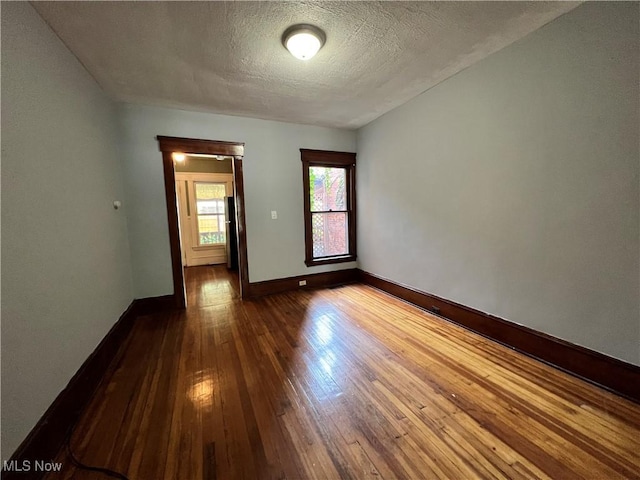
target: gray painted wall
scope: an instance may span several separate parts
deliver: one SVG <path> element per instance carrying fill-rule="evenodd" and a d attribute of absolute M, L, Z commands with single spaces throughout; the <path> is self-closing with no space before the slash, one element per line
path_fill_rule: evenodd
<path fill-rule="evenodd" d="M 364 127 L 358 133 L 359 266 L 364 270 L 505 318 L 629 362 L 640 364 L 639 261 L 639 20 L 637 3 L 586 3 L 512 45 L 478 63 Z"/>
<path fill-rule="evenodd" d="M 245 156 L 243 161 L 249 270 L 249 278 L 251 282 L 355 267 L 356 262 L 309 268 L 304 265 L 304 229 L 302 179 L 302 167 L 299 148 L 355 151 L 356 133 L 351 131 L 164 108 L 124 104 L 119 112 L 121 116 L 126 190 L 130 205 L 127 211 L 136 298 L 169 294 L 173 291 L 162 163 L 156 136 L 160 135 L 239 142 L 245 142 Z M 271 220 L 271 210 L 278 211 L 278 220 Z"/>
<path fill-rule="evenodd" d="M 8 458 L 133 299 L 125 210 L 114 211 L 113 200 L 123 200 L 123 189 L 117 144 L 116 110 L 85 70 L 27 3 L 2 3 L 2 340 L 2 460 Z"/>

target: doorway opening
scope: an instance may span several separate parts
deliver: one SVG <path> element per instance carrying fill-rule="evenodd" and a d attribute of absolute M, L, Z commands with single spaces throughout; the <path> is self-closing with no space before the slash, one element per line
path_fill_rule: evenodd
<path fill-rule="evenodd" d="M 162 152 L 174 291 L 174 305 L 178 308 L 187 308 L 186 277 L 190 284 L 212 278 L 220 278 L 236 282 L 241 298 L 245 298 L 248 292 L 248 274 L 242 165 L 244 150 L 243 143 L 158 136 L 159 147 Z"/>
<path fill-rule="evenodd" d="M 230 269 L 237 270 L 238 266 L 237 255 L 237 248 L 232 248 L 235 241 L 235 201 L 233 197 L 233 180 L 230 158 L 219 162 L 214 158 L 192 163 L 190 155 L 186 155 L 184 160 L 175 165 L 176 186 L 183 267 L 226 264 Z M 213 170 L 220 162 L 223 170 L 228 168 L 229 173 L 208 173 L 203 170 Z M 186 170 L 187 164 L 191 164 L 189 170 Z M 198 163 L 194 169 L 193 163 Z"/>

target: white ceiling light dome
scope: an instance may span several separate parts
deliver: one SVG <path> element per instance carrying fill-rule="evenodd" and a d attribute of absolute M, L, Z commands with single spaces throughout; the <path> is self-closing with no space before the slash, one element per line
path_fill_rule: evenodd
<path fill-rule="evenodd" d="M 308 60 L 314 56 L 321 49 L 325 42 L 326 38 L 325 34 L 320 28 L 307 24 L 297 24 L 286 29 L 282 37 L 282 42 L 285 47 L 295 57 L 302 60 Z"/>

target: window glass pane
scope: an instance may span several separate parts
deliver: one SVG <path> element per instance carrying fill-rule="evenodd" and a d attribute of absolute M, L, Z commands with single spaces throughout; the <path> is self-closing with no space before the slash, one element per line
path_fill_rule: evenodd
<path fill-rule="evenodd" d="M 225 236 L 224 219 L 224 215 L 198 215 L 199 245 L 206 245 L 217 244 L 226 242 Z"/>
<path fill-rule="evenodd" d="M 225 243 L 225 201 L 226 193 L 225 184 L 221 183 L 194 182 L 194 187 L 196 200 L 197 220 L 199 240 L 199 245 L 208 245 Z"/>
<path fill-rule="evenodd" d="M 310 166 L 309 169 L 311 211 L 347 210 L 346 173 L 346 169 L 344 168 Z"/>
<path fill-rule="evenodd" d="M 200 214 L 224 213 L 224 199 L 226 195 L 225 184 L 213 183 L 195 182 L 194 184 L 197 208 L 197 213 Z"/>
<path fill-rule="evenodd" d="M 332 256 L 344 255 L 348 254 L 348 226 L 347 213 L 312 213 L 313 258 Z"/>
<path fill-rule="evenodd" d="M 200 216 L 200 214 L 211 214 L 224 213 L 224 201 L 221 199 L 215 199 L 213 200 L 197 200 L 197 212 Z"/>
<path fill-rule="evenodd" d="M 213 183 L 195 182 L 195 189 L 196 199 L 202 200 L 206 200 L 224 198 L 226 195 L 225 185 L 221 183 Z"/>

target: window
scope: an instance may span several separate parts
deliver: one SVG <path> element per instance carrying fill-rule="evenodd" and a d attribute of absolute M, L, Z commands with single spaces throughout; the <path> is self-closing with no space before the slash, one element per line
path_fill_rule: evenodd
<path fill-rule="evenodd" d="M 222 244 L 226 243 L 225 232 L 225 203 L 226 193 L 225 184 L 221 183 L 198 182 L 194 182 L 195 200 L 196 204 L 198 240 L 198 246 L 204 246 Z"/>
<path fill-rule="evenodd" d="M 303 166 L 304 203 L 305 213 L 305 264 L 309 266 L 352 261 L 356 259 L 355 179 L 355 153 L 350 153 L 300 149 Z"/>

